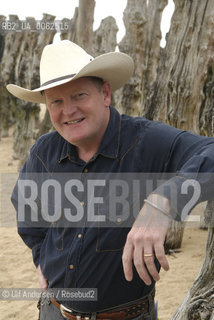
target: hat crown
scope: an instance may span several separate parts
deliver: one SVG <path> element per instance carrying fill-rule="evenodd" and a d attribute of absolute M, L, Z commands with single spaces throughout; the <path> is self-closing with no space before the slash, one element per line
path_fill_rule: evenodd
<path fill-rule="evenodd" d="M 103 54 L 95 58 L 91 56 L 83 49 L 74 43 L 68 40 L 62 40 L 62 41 L 47 45 L 43 50 L 40 66 L 40 79 L 41 83 L 40 87 L 32 90 L 18 86 L 14 84 L 8 84 L 7 87 L 8 91 L 16 97 L 28 101 L 38 103 L 45 103 L 45 95 L 41 94 L 42 91 L 62 85 L 70 81 L 74 81 L 79 78 L 84 77 L 98 77 L 110 83 L 111 89 L 113 92 L 123 86 L 129 79 L 133 73 L 134 69 L 134 63 L 132 58 L 125 53 L 115 52 L 111 52 Z"/>
<path fill-rule="evenodd" d="M 67 40 L 62 40 L 62 41 L 48 45 L 44 49 L 41 57 L 40 68 L 40 81 L 41 85 L 47 82 L 69 75 L 74 75 L 78 73 L 81 69 L 94 59 L 93 57 L 89 55 L 86 51 L 74 43 Z"/>

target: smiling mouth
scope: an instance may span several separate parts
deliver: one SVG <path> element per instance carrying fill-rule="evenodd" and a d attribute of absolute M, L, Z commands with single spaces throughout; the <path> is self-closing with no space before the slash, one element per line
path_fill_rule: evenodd
<path fill-rule="evenodd" d="M 86 118 L 80 118 L 82 119 L 72 120 L 74 121 L 69 121 L 65 122 L 65 124 L 70 125 L 76 124 L 81 122 Z"/>

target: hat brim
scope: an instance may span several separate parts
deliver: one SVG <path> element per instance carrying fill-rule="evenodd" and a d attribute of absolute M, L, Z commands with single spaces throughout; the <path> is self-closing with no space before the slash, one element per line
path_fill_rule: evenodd
<path fill-rule="evenodd" d="M 123 53 L 117 52 L 110 52 L 97 57 L 80 70 L 79 72 L 74 75 L 66 75 L 63 77 L 49 81 L 49 83 L 42 85 L 38 88 L 33 90 L 23 88 L 19 86 L 12 84 L 7 84 L 7 89 L 11 94 L 20 99 L 36 103 L 45 103 L 45 95 L 41 92 L 47 89 L 55 87 L 77 79 L 83 77 L 92 76 L 101 78 L 105 81 L 107 81 L 110 83 L 112 91 L 116 90 L 123 86 L 129 80 L 133 73 L 134 69 L 134 64 L 132 58 L 127 55 Z"/>

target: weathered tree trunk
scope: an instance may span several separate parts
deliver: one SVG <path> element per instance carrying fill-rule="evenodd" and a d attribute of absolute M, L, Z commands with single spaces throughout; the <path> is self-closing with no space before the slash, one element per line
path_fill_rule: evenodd
<path fill-rule="evenodd" d="M 21 32 L 9 31 L 3 36 L 3 53 L 1 61 L 1 80 L 2 84 L 0 102 L 1 107 L 0 111 L 2 130 L 5 136 L 11 124 L 15 124 L 14 135 L 14 152 L 13 157 L 19 160 L 19 167 L 22 166 L 28 155 L 29 149 L 32 144 L 35 137 L 35 127 L 38 120 L 40 108 L 38 104 L 30 104 L 15 98 L 6 90 L 6 84 L 11 83 L 15 83 L 24 87 L 32 89 L 37 87 L 40 85 L 39 76 L 39 68 L 40 56 L 44 46 L 49 43 L 52 42 L 55 31 L 48 31 L 32 32 L 27 29 Z M 35 29 L 35 24 L 36 22 L 34 18 L 27 18 L 26 21 L 29 25 L 31 30 Z M 45 14 L 42 21 L 46 21 L 53 22 L 55 17 Z M 9 17 L 11 22 L 19 22 L 18 16 L 12 15 Z"/>
<path fill-rule="evenodd" d="M 94 16 L 95 0 L 89 0 L 91 1 L 85 0 L 79 0 L 79 6 L 78 17 L 76 25 L 76 29 L 77 43 L 86 50 L 89 54 L 93 54 L 93 26 Z"/>
<path fill-rule="evenodd" d="M 0 75 L 2 72 L 2 67 L 1 63 L 4 49 L 4 38 L 3 34 L 0 33 Z M 3 86 L 2 79 L 0 76 L 0 98 L 2 95 L 2 90 Z M 3 23 L 5 21 L 6 17 L 1 15 L 0 16 L 0 23 Z M 0 120 L 2 117 L 2 108 L 3 110 L 1 100 L 1 98 L 0 101 Z M 0 139 L 1 141 L 2 131 L 2 121 L 0 121 Z"/>
<path fill-rule="evenodd" d="M 73 19 L 70 21 L 71 25 L 70 31 L 68 32 L 63 32 L 61 36 L 61 39 L 68 39 L 74 42 L 84 48 L 89 54 L 93 55 L 93 26 L 94 16 L 95 0 L 79 0 L 79 6 L 75 11 Z"/>
<path fill-rule="evenodd" d="M 23 33 L 19 32 L 5 31 L 1 36 L 1 57 L 0 72 L 1 83 L 0 108 L 1 128 L 2 136 L 8 136 L 8 131 L 10 127 L 14 122 L 15 118 L 16 109 L 19 103 L 16 98 L 9 94 L 5 86 L 7 84 L 15 81 L 15 77 L 16 59 L 17 53 L 20 49 L 21 44 L 23 37 Z M 9 23 L 18 23 L 19 20 L 17 15 L 9 15 Z M 2 16 L 1 20 L 3 21 L 6 19 Z"/>
<path fill-rule="evenodd" d="M 213 36 L 211 31 L 214 25 L 213 18 L 213 0 L 199 1 L 179 0 L 175 0 L 175 10 L 171 22 L 171 27 L 167 37 L 166 47 L 162 50 L 158 66 L 157 78 L 154 82 L 148 95 L 148 99 L 142 98 L 146 103 L 143 111 L 144 115 L 150 118 L 162 120 L 172 125 L 180 128 L 199 132 L 199 122 L 200 108 L 203 102 L 204 97 L 203 88 L 208 69 L 212 66 L 214 58 L 213 41 Z"/>
<path fill-rule="evenodd" d="M 2 73 L 2 60 L 4 49 L 4 36 L 1 32 L 0 35 L 0 76 Z M 0 120 L 1 118 L 0 125 L 0 139 L 1 141 L 1 137 L 4 136 L 2 123 L 3 121 L 3 110 L 2 99 L 0 98 Z M 0 77 L 0 97 L 2 97 L 3 95 L 3 84 L 2 77 Z M 6 17 L 1 15 L 0 16 L 0 22 L 1 24 L 5 21 Z M 8 133 L 7 131 L 6 135 L 7 137 L 7 133 Z"/>
<path fill-rule="evenodd" d="M 67 22 L 70 26 L 69 32 L 61 32 L 61 40 L 67 39 L 72 41 L 76 43 L 82 47 L 90 54 L 96 56 L 107 52 L 114 51 L 116 47 L 117 43 L 116 36 L 118 29 L 115 19 L 112 17 L 108 17 L 102 20 L 99 28 L 95 32 L 93 29 L 95 2 L 94 0 L 79 0 L 79 7 L 75 9 L 74 15 L 71 20 L 65 19 L 64 18 L 63 22 Z"/>
<path fill-rule="evenodd" d="M 36 136 L 38 138 L 42 135 L 50 131 L 53 127 L 52 122 L 51 124 L 49 113 L 47 109 L 46 109 L 44 117 L 40 124 L 40 127 L 38 132 Z"/>
<path fill-rule="evenodd" d="M 117 108 L 123 113 L 131 115 L 136 115 L 140 114 L 141 105 L 140 107 L 141 88 L 142 74 L 145 69 L 145 67 L 143 63 L 145 50 L 145 41 L 146 43 L 145 34 L 145 27 L 148 22 L 147 19 L 147 8 L 145 0 L 128 0 L 126 9 L 125 9 L 123 18 L 126 30 L 126 34 L 122 40 L 119 44 L 120 51 L 124 52 L 130 55 L 133 59 L 135 63 L 135 70 L 134 74 L 127 84 L 123 88 L 119 90 L 115 93 L 114 98 L 116 102 Z"/>
<path fill-rule="evenodd" d="M 180 33 L 180 40 L 176 45 L 179 55 L 175 51 L 174 58 L 174 65 L 171 69 L 168 85 L 169 91 L 165 111 L 168 121 L 174 125 L 195 131 L 207 135 L 214 135 L 213 124 L 213 74 L 214 46 L 212 32 L 214 25 L 213 17 L 214 11 L 214 4 L 213 0 L 200 2 L 178 1 L 175 2 L 176 7 L 168 40 L 168 47 L 170 44 L 172 49 L 178 24 L 182 24 L 184 26 Z M 209 227 L 205 260 L 199 275 L 188 292 L 183 302 L 172 318 L 172 320 L 210 320 L 214 319 L 214 237 L 214 205 L 209 203 L 205 212 L 205 224 L 210 226 Z M 160 116 L 160 111 L 156 110 L 156 114 Z M 179 18 L 179 14 L 183 17 L 182 22 Z M 166 67 L 170 68 L 167 62 Z"/>
<path fill-rule="evenodd" d="M 157 0 L 149 1 L 148 6 L 146 0 L 128 0 L 126 8 L 124 12 L 124 22 L 126 29 L 126 34 L 119 45 L 120 51 L 125 52 L 133 57 L 135 64 L 135 71 L 134 75 L 121 91 L 116 94 L 115 99 L 120 110 L 126 114 L 137 115 L 143 115 L 144 111 L 143 106 L 148 99 L 149 90 L 156 78 L 157 72 L 157 66 L 160 56 L 160 46 L 161 36 L 160 23 L 163 10 L 169 1 L 165 0 Z M 122 93 L 122 98 L 119 97 Z"/>
<path fill-rule="evenodd" d="M 115 51 L 116 46 L 117 44 L 117 40 L 116 36 L 118 31 L 118 28 L 115 19 L 112 17 L 107 17 L 101 21 L 99 28 L 95 31 L 93 37 L 95 38 L 93 39 L 94 45 L 93 43 L 94 56 L 96 56 L 109 52 Z"/>
<path fill-rule="evenodd" d="M 67 19 L 63 19 L 62 21 L 63 23 L 67 23 L 70 27 L 69 26 L 69 30 L 65 30 L 61 32 L 60 36 L 61 40 L 66 40 L 66 39 L 77 43 L 76 40 L 76 24 L 78 16 L 79 9 L 78 6 L 75 10 L 73 18 L 71 20 Z"/>
<path fill-rule="evenodd" d="M 55 32 L 55 31 L 46 31 L 34 32 L 29 33 L 28 31 L 21 32 L 23 37 L 18 51 L 16 52 L 15 63 L 15 78 L 13 82 L 23 87 L 32 89 L 40 86 L 39 71 L 39 64 L 42 51 L 45 45 L 52 42 Z M 30 103 L 23 101 L 19 101 L 16 110 L 16 124 L 14 132 L 14 158 L 19 159 L 19 167 L 21 167 L 26 160 L 30 148 L 35 138 L 36 127 L 39 117 L 40 108 L 38 104 L 34 103 Z M 53 22 L 56 17 L 44 14 L 42 22 Z M 27 22 L 33 27 L 35 24 L 35 19 L 31 18 L 26 18 Z"/>
<path fill-rule="evenodd" d="M 214 320 L 214 202 L 209 204 L 209 206 L 206 215 L 207 222 L 209 225 L 205 259 L 201 270 L 198 276 L 194 282 L 191 288 L 188 292 L 182 303 L 177 310 L 171 319 L 172 320 Z"/>
<path fill-rule="evenodd" d="M 166 237 L 165 247 L 166 253 L 170 252 L 170 249 L 176 249 L 181 248 L 183 237 L 184 230 L 185 224 L 180 222 L 174 221 L 174 219 L 171 223 L 171 224 L 167 233 L 167 239 Z"/>
<path fill-rule="evenodd" d="M 214 136 L 214 64 L 208 66 L 207 75 L 204 83 L 203 92 L 204 97 L 200 107 L 199 120 L 199 126 L 200 134 L 206 135 L 209 136 Z"/>

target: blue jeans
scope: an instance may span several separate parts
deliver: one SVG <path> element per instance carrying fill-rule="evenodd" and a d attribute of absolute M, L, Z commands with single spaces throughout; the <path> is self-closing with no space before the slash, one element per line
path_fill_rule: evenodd
<path fill-rule="evenodd" d="M 60 311 L 56 306 L 52 304 L 49 297 L 43 295 L 40 302 L 40 315 L 39 320 L 65 320 Z M 152 304 L 150 307 L 151 312 L 148 312 L 141 314 L 134 318 L 130 318 L 130 320 L 155 320 L 157 319 L 156 314 L 155 307 L 153 303 Z M 127 307 L 131 304 L 130 303 L 126 303 L 128 304 L 122 305 Z M 94 318 L 90 318 L 92 319 L 96 319 L 96 314 L 95 314 Z"/>

